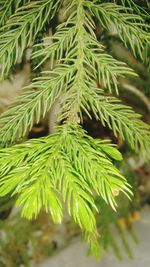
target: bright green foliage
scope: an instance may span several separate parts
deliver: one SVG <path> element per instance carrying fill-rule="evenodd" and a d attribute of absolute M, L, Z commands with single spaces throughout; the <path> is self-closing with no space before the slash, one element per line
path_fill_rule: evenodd
<path fill-rule="evenodd" d="M 140 120 L 140 116 L 129 107 L 122 104 L 118 98 L 112 96 L 112 94 L 119 94 L 119 79 L 128 75 L 137 76 L 135 72 L 123 62 L 119 61 L 107 54 L 96 31 L 98 26 L 105 31 L 112 32 L 133 52 L 134 56 L 144 57 L 145 48 L 150 42 L 149 26 L 144 22 L 144 16 L 140 14 L 141 9 L 132 1 L 104 1 L 70 0 L 64 1 L 42 0 L 38 1 L 20 1 L 15 5 L 15 1 L 10 1 L 6 11 L 6 2 L 2 1 L 0 36 L 0 50 L 1 78 L 7 77 L 11 70 L 24 55 L 27 48 L 34 45 L 35 51 L 31 57 L 37 61 L 37 67 L 49 64 L 49 71 L 43 73 L 30 84 L 11 106 L 0 118 L 0 141 L 3 148 L 23 139 L 35 122 L 39 122 L 51 108 L 59 98 L 60 106 L 57 123 L 64 125 L 56 128 L 56 133 L 45 138 L 31 141 L 0 150 L 0 161 L 1 165 L 0 176 L 0 195 L 4 196 L 10 193 L 17 196 L 17 205 L 22 207 L 22 215 L 30 219 L 36 216 L 42 208 L 51 213 L 52 218 L 55 223 L 60 223 L 63 215 L 62 202 L 66 203 L 69 213 L 84 231 L 92 251 L 97 253 L 97 236 L 95 214 L 98 210 L 94 200 L 96 194 L 115 210 L 117 205 L 115 196 L 122 192 L 129 197 L 131 193 L 130 187 L 125 179 L 114 166 L 111 159 L 116 160 L 121 160 L 120 153 L 112 146 L 104 142 L 93 139 L 86 134 L 78 124 L 83 122 L 82 113 L 86 112 L 91 119 L 91 110 L 97 119 L 101 121 L 103 125 L 112 129 L 115 135 L 120 136 L 129 143 L 132 149 L 139 153 L 143 153 L 145 157 L 149 159 L 150 142 L 149 126 Z M 44 39 L 43 43 L 37 44 L 38 34 L 45 34 L 54 21 L 54 16 L 58 14 L 62 5 L 66 7 L 65 21 L 58 25 L 52 36 Z M 16 7 L 15 11 L 12 5 Z"/>
<path fill-rule="evenodd" d="M 113 147 L 104 142 L 90 138 L 78 125 L 64 125 L 54 134 L 39 140 L 34 140 L 0 151 L 1 177 L 0 185 L 1 185 L 0 191 L 1 197 L 11 192 L 20 194 L 17 201 L 18 205 L 24 204 L 23 215 L 30 218 L 38 214 L 43 205 L 47 211 L 50 209 L 54 222 L 61 222 L 62 213 L 61 210 L 61 205 L 56 195 L 56 192 L 62 193 L 63 200 L 68 203 L 68 211 L 80 225 L 88 231 L 92 231 L 95 225 L 95 221 L 89 205 L 96 209 L 94 202 L 93 195 L 94 190 L 98 194 L 115 209 L 116 204 L 115 197 L 115 193 L 121 191 L 125 193 L 131 193 L 125 179 L 112 164 L 109 158 L 117 160 L 121 160 L 122 158 L 119 152 Z"/>
<path fill-rule="evenodd" d="M 0 195 L 4 196 L 12 192 L 18 195 L 17 205 L 22 207 L 22 215 L 30 219 L 37 216 L 43 206 L 46 212 L 51 212 L 52 219 L 56 223 L 61 223 L 62 219 L 62 208 L 61 199 L 67 204 L 68 212 L 80 226 L 84 230 L 91 235 L 96 227 L 96 223 L 94 214 L 94 210 L 98 211 L 94 201 L 95 193 L 100 196 L 115 210 L 117 205 L 115 196 L 122 192 L 128 196 L 132 193 L 126 180 L 112 164 L 111 159 L 122 160 L 121 154 L 117 151 L 115 147 L 111 146 L 105 142 L 93 139 L 86 134 L 78 125 L 70 125 L 65 125 L 60 127 L 57 133 L 39 140 L 34 140 L 0 151 L 1 178 L 0 183 Z"/>

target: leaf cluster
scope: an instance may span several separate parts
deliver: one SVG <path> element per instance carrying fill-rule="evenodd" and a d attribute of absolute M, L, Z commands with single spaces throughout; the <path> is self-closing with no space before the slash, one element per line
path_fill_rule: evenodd
<path fill-rule="evenodd" d="M 102 124 L 112 129 L 115 135 L 119 135 L 130 144 L 131 148 L 149 158 L 150 144 L 149 126 L 141 121 L 140 115 L 136 114 L 130 107 L 123 105 L 117 97 L 113 97 L 112 94 L 119 94 L 119 79 L 127 75 L 136 75 L 136 73 L 123 62 L 117 60 L 108 54 L 98 38 L 96 32 L 97 25 L 108 32 L 114 32 L 126 46 L 130 48 L 135 56 L 139 55 L 142 60 L 145 47 L 150 40 L 150 36 L 148 32 L 149 27 L 145 22 L 139 8 L 132 0 L 129 6 L 128 1 L 111 2 L 76 0 L 67 0 L 66 15 L 66 20 L 59 25 L 52 36 L 43 40 L 42 44 L 36 45 L 32 58 L 38 61 L 37 67 L 49 63 L 49 72 L 44 72 L 31 83 L 0 118 L 0 141 L 2 147 L 9 146 L 23 138 L 32 127 L 35 122 L 39 122 L 56 102 L 60 98 L 60 109 L 58 113 L 58 123 L 63 125 L 57 128 L 54 134 L 44 138 L 30 141 L 0 150 L 0 195 L 4 196 L 10 193 L 17 196 L 17 205 L 22 207 L 22 215 L 30 219 L 36 217 L 42 208 L 50 212 L 54 222 L 61 223 L 63 215 L 63 204 L 65 201 L 69 213 L 85 232 L 92 251 L 97 251 L 97 235 L 95 214 L 98 210 L 94 200 L 96 194 L 115 210 L 117 205 L 115 196 L 122 192 L 128 196 L 132 193 L 130 187 L 125 179 L 113 164 L 111 160 L 121 160 L 121 155 L 113 146 L 99 140 L 95 140 L 88 136 L 78 124 L 82 122 L 82 115 L 85 111 L 92 120 L 91 110 L 97 120 L 101 120 Z M 18 57 L 22 57 L 27 47 L 35 45 L 38 34 L 54 16 L 61 5 L 64 1 L 41 0 L 39 1 L 28 1 L 18 2 L 17 9 L 13 10 L 11 4 L 16 2 L 11 0 L 7 10 L 2 9 L 2 20 L 0 30 L 0 52 L 1 76 L 6 78 L 12 67 L 18 62 Z M 5 2 L 1 4 L 6 7 Z"/>
<path fill-rule="evenodd" d="M 25 1 L 25 4 L 17 8 L 17 5 L 15 6 L 16 8 L 15 12 L 9 17 L 4 25 L 0 29 L 0 52 L 1 74 L 2 77 L 7 77 L 12 66 L 17 63 L 17 61 L 23 56 L 24 50 L 33 44 L 38 33 L 38 32 L 42 30 L 46 22 L 49 18 L 49 16 L 53 17 L 55 13 L 58 3 L 58 1 L 45 0 L 39 1 Z M 13 1 L 11 1 L 7 7 L 7 3 L 4 3 L 4 12 L 2 9 L 2 20 L 8 10 L 11 5 Z"/>
<path fill-rule="evenodd" d="M 25 143 L 16 145 L 13 147 L 0 151 L 0 162 L 1 166 L 0 177 L 0 195 L 3 196 L 12 193 L 13 195 L 17 194 L 17 205 L 22 207 L 22 215 L 30 219 L 34 216 L 38 215 L 43 206 L 46 212 L 51 212 L 52 219 L 56 223 L 60 223 L 62 219 L 62 201 L 67 204 L 68 212 L 83 229 L 90 233 L 95 229 L 96 225 L 94 213 L 98 211 L 94 199 L 95 194 L 99 195 L 115 210 L 117 205 L 115 196 L 122 192 L 129 196 L 131 195 L 130 187 L 126 180 L 112 164 L 112 159 L 118 160 L 122 159 L 121 155 L 116 148 L 105 142 L 91 138 L 77 125 L 68 125 L 59 126 L 59 130 L 53 135 L 37 140 L 32 140 Z"/>

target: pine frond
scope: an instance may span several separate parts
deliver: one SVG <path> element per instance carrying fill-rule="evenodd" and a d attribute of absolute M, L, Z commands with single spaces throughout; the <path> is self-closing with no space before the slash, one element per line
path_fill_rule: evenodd
<path fill-rule="evenodd" d="M 58 120 L 66 120 L 72 121 L 76 114 L 78 120 L 82 122 L 82 113 L 83 111 L 87 114 L 90 119 L 92 119 L 91 112 L 92 111 L 96 119 L 101 121 L 104 126 L 108 126 L 113 132 L 116 137 L 120 136 L 123 140 L 127 141 L 131 148 L 137 152 L 135 153 L 143 153 L 143 156 L 149 159 L 150 143 L 150 126 L 141 120 L 141 115 L 135 113 L 131 107 L 122 104 L 122 102 L 117 98 L 110 96 L 104 95 L 104 90 L 98 89 L 94 83 L 86 84 L 83 80 L 80 84 L 81 88 L 85 87 L 83 93 L 78 94 L 76 87 L 68 91 L 62 99 L 62 103 L 61 114 L 58 114 Z"/>
<path fill-rule="evenodd" d="M 20 4 L 23 5 L 31 0 L 14 0 L 16 1 L 12 0 L 1 0 L 0 5 L 0 27 L 4 25 L 9 17 L 14 13 L 14 6 L 16 10 L 20 5 Z"/>
<path fill-rule="evenodd" d="M 50 211 L 54 222 L 60 222 L 62 217 L 62 210 L 60 200 L 60 194 L 67 205 L 69 214 L 73 217 L 75 221 L 82 228 L 88 232 L 92 232 L 96 225 L 94 212 L 97 208 L 94 201 L 95 192 L 103 198 L 106 202 L 110 204 L 113 209 L 116 209 L 116 191 L 125 193 L 128 197 L 132 193 L 126 180 L 119 172 L 111 162 L 111 158 L 118 160 L 122 159 L 120 153 L 112 146 L 99 140 L 95 140 L 90 137 L 77 125 L 68 124 L 59 127 L 58 131 L 54 134 L 50 136 L 36 140 L 32 140 L 22 144 L 16 145 L 13 147 L 0 150 L 0 163 L 1 167 L 0 174 L 0 196 L 4 196 L 9 193 L 13 194 L 17 194 L 17 205 L 22 207 L 22 215 L 30 219 L 38 214 L 43 206 L 46 212 Z"/>
<path fill-rule="evenodd" d="M 38 32 L 43 28 L 45 24 L 48 19 L 53 17 L 57 8 L 59 1 L 49 0 L 42 0 L 34 2 L 30 2 L 25 5 L 18 8 L 14 14 L 9 18 L 7 22 L 4 26 L 0 28 L 0 54 L 1 72 L 1 76 L 3 77 L 8 75 L 11 67 L 15 65 L 18 59 L 22 57 L 23 53 L 27 47 L 33 43 Z"/>
<path fill-rule="evenodd" d="M 112 93 L 114 91 L 118 94 L 119 94 L 118 87 L 119 82 L 119 78 L 124 77 L 128 75 L 135 76 L 137 76 L 137 74 L 123 62 L 120 61 L 115 59 L 111 56 L 105 53 L 106 52 L 102 49 L 97 48 L 97 49 L 90 47 L 92 48 L 87 49 L 86 52 L 87 59 L 89 60 L 89 65 L 92 66 L 95 71 L 94 75 L 95 81 L 98 81 L 99 85 L 104 88 L 109 90 Z"/>
<path fill-rule="evenodd" d="M 91 3 L 91 1 L 87 1 L 85 4 L 97 18 L 102 26 L 106 29 L 111 33 L 112 31 L 116 32 L 120 39 L 122 40 L 126 47 L 131 47 L 132 51 L 135 56 L 140 56 L 142 60 L 143 58 L 143 51 L 145 47 L 146 44 L 150 42 L 150 34 L 146 30 L 150 28 L 149 27 L 146 23 L 145 25 L 143 18 L 139 15 L 130 12 L 130 10 L 124 6 L 113 4 L 115 3 L 109 3 L 99 4 Z M 129 12 L 125 12 L 125 9 L 128 10 Z"/>
<path fill-rule="evenodd" d="M 42 76 L 35 79 L 32 84 L 29 85 L 24 92 L 20 94 L 16 100 L 9 108 L 6 112 L 1 115 L 0 120 L 0 143 L 2 147 L 10 145 L 18 140 L 22 139 L 25 135 L 32 127 L 35 122 L 38 123 L 41 119 L 45 117 L 46 112 L 50 110 L 51 107 L 55 101 L 61 94 L 67 90 L 67 85 L 71 82 L 73 74 L 73 67 L 62 65 L 58 65 L 56 69 L 52 71 L 48 72 L 44 72 Z"/>
<path fill-rule="evenodd" d="M 53 36 L 44 38 L 43 43 L 35 45 L 36 51 L 33 55 L 33 59 L 36 58 L 41 58 L 43 59 L 39 62 L 39 66 L 40 65 L 48 59 L 49 59 L 51 68 L 53 68 L 56 63 L 61 61 L 66 60 L 66 56 L 69 59 L 68 55 L 70 51 L 71 50 L 75 47 L 76 43 L 76 38 L 77 31 L 75 25 L 76 22 L 72 19 L 69 18 L 67 22 L 60 24 L 57 28 L 56 32 Z"/>
<path fill-rule="evenodd" d="M 99 89 L 94 88 L 92 93 L 92 89 L 87 93 L 87 97 L 85 96 L 84 104 L 87 107 L 83 110 L 86 111 L 87 109 L 87 114 L 89 114 L 89 110 L 92 110 L 97 120 L 101 120 L 102 123 L 105 127 L 106 125 L 113 130 L 115 136 L 121 135 L 122 139 L 127 141 L 133 150 L 134 150 L 138 153 L 144 153 L 147 158 L 149 158 L 150 144 L 150 126 L 141 120 L 141 115 L 135 113 L 131 107 L 122 104 L 120 100 L 114 97 L 104 96 L 103 91 Z"/>
<path fill-rule="evenodd" d="M 12 15 L 12 4 L 13 0 L 2 0 L 0 4 L 0 26 L 4 25 L 6 20 Z"/>
<path fill-rule="evenodd" d="M 119 135 L 126 140 L 137 153 L 144 153 L 149 159 L 150 143 L 150 127 L 140 120 L 141 115 L 136 114 L 130 107 L 123 105 L 117 98 L 104 95 L 106 90 L 118 93 L 119 78 L 128 75 L 137 75 L 125 63 L 121 62 L 106 54 L 105 49 L 99 41 L 95 32 L 97 19 L 103 28 L 110 32 L 114 31 L 125 44 L 131 48 L 134 54 L 143 58 L 143 49 L 149 44 L 150 36 L 146 30 L 150 28 L 145 23 L 140 11 L 135 14 L 131 6 L 103 2 L 82 0 L 67 0 L 66 21 L 56 28 L 56 31 L 52 37 L 45 39 L 43 43 L 34 47 L 36 51 L 32 58 L 38 61 L 37 67 L 49 59 L 51 71 L 41 73 L 41 76 L 35 79 L 16 100 L 14 104 L 0 117 L 0 142 L 3 147 L 10 145 L 21 140 L 32 127 L 34 123 L 40 121 L 50 109 L 56 100 L 60 99 L 60 109 L 58 120 L 63 125 L 58 127 L 55 133 L 47 137 L 36 140 L 31 140 L 24 143 L 15 145 L 10 148 L 0 149 L 0 197 L 9 194 L 17 196 L 17 205 L 22 207 L 22 215 L 29 219 L 36 217 L 43 208 L 46 212 L 50 212 L 54 223 L 62 222 L 63 212 L 62 208 L 65 201 L 69 214 L 82 229 L 91 248 L 97 255 L 98 247 L 98 238 L 95 215 L 98 210 L 95 200 L 96 194 L 115 211 L 117 204 L 116 196 L 121 192 L 128 197 L 132 195 L 130 186 L 125 178 L 113 164 L 113 160 L 121 160 L 122 156 L 114 146 L 102 141 L 91 138 L 78 124 L 82 121 L 82 113 L 86 112 L 91 119 L 91 112 L 96 118 L 111 129 L 117 137 Z M 12 11 L 11 0 L 6 10 L 2 9 L 2 25 L 0 29 L 0 54 L 1 76 L 6 77 L 11 69 L 23 55 L 26 48 L 34 45 L 36 38 L 53 17 L 58 7 L 63 1 L 46 0 L 32 1 L 18 1 L 17 9 Z M 2 4 L 6 7 L 6 3 L 2 0 Z"/>
<path fill-rule="evenodd" d="M 67 24 L 63 30 L 64 24 L 54 36 L 54 42 L 56 37 L 57 41 L 49 45 L 44 49 L 40 51 L 38 55 L 52 55 L 53 61 L 56 53 L 56 59 L 63 62 L 62 67 L 57 67 L 50 73 L 55 73 L 55 79 L 50 81 L 47 76 L 45 84 L 43 83 L 43 79 L 33 83 L 33 88 L 38 87 L 44 88 L 44 91 L 39 90 L 35 91 L 34 99 L 29 100 L 33 92 L 27 94 L 27 96 L 21 95 L 13 107 L 8 110 L 0 119 L 1 129 L 0 134 L 2 145 L 8 142 L 12 142 L 24 136 L 27 130 L 31 128 L 33 124 L 34 115 L 38 123 L 41 115 L 44 116 L 46 112 L 51 106 L 60 93 L 63 95 L 62 100 L 63 104 L 60 116 L 60 120 L 78 121 L 78 117 L 82 120 L 82 110 L 87 111 L 90 118 L 90 106 L 94 109 L 92 102 L 88 102 L 93 89 L 97 80 L 103 87 L 108 88 L 111 92 L 113 85 L 118 92 L 117 84 L 118 82 L 118 77 L 127 74 L 134 74 L 134 72 L 123 63 L 116 60 L 104 53 L 102 46 L 99 44 L 93 31 L 94 23 L 91 19 L 89 19 L 85 9 L 82 6 L 74 11 L 68 19 L 68 23 L 70 17 L 74 33 L 73 38 L 70 39 L 69 35 L 67 35 Z M 130 136 L 132 135 L 131 147 L 138 151 L 147 146 L 144 140 L 139 138 L 142 134 L 143 123 L 139 121 L 139 116 L 134 114 L 134 112 L 130 118 L 126 115 L 120 119 L 118 123 L 119 115 L 116 111 L 120 109 L 120 105 L 115 99 L 113 104 L 109 103 L 109 99 L 106 99 L 108 108 L 112 108 L 109 112 L 109 117 L 105 112 L 104 115 L 103 121 L 107 121 L 109 127 L 113 130 L 115 134 L 121 134 L 124 139 L 130 140 Z M 44 103 L 44 99 L 47 99 L 43 115 L 42 114 L 42 103 Z M 115 108 L 115 123 L 110 121 L 114 113 Z M 51 95 L 51 87 L 55 87 L 55 82 L 56 84 L 57 90 L 52 91 Z M 131 117 L 132 117 L 133 120 L 135 115 L 134 128 L 131 123 Z M 148 126 L 144 125 L 146 133 L 145 137 L 147 137 Z M 123 129 L 127 132 L 127 135 L 122 133 Z M 125 108 L 122 107 L 122 116 Z M 64 58 L 64 51 L 66 52 L 65 59 Z M 11 117 L 14 112 L 15 116 Z M 32 104 L 34 108 L 30 108 Z M 11 122 L 13 119 L 13 127 Z M 63 87 L 67 88 L 64 91 Z M 115 125 L 112 128 L 111 124 Z M 97 97 L 95 101 L 98 102 Z M 28 105 L 25 104 L 27 100 Z M 20 108 L 18 111 L 18 104 Z M 26 113 L 23 112 L 27 109 Z M 63 32 L 65 33 L 63 37 Z"/>
<path fill-rule="evenodd" d="M 49 59 L 50 65 L 52 69 L 57 63 L 64 62 L 68 64 L 72 62 L 76 64 L 76 69 L 79 70 L 78 58 L 82 59 L 84 65 L 79 67 L 83 69 L 84 75 L 84 79 L 88 80 L 92 79 L 99 82 L 102 86 L 112 92 L 115 87 L 116 94 L 118 91 L 118 78 L 128 75 L 138 75 L 123 62 L 116 60 L 112 57 L 104 52 L 104 48 L 98 41 L 94 33 L 95 23 L 90 19 L 88 19 L 88 14 L 86 14 L 86 10 L 83 10 L 82 18 L 80 20 L 78 24 L 77 22 L 78 20 L 76 12 L 68 18 L 67 22 L 61 24 L 58 28 L 55 34 L 51 37 L 44 40 L 44 44 L 37 45 L 35 46 L 41 48 L 33 54 L 33 58 L 42 58 L 42 60 L 37 67 L 42 64 L 45 60 Z M 82 55 L 78 56 L 80 52 Z M 82 29 L 82 31 L 79 30 Z"/>
<path fill-rule="evenodd" d="M 147 18 L 149 16 L 148 7 L 148 0 L 145 1 L 145 0 L 140 1 L 142 0 L 135 1 L 131 0 L 115 0 L 113 1 L 117 4 L 121 4 L 121 5 L 126 7 L 130 7 L 131 12 L 138 14 L 144 18 Z"/>

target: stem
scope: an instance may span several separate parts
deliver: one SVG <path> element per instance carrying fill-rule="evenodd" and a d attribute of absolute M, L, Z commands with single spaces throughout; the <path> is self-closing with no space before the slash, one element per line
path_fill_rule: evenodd
<path fill-rule="evenodd" d="M 79 124 L 80 120 L 78 114 L 80 111 L 81 104 L 83 92 L 82 87 L 85 77 L 84 60 L 85 56 L 84 52 L 85 42 L 84 43 L 85 30 L 84 26 L 85 20 L 83 4 L 83 0 L 78 0 L 77 3 L 77 14 L 76 19 L 77 39 L 77 48 L 75 64 L 76 70 L 77 70 L 75 80 L 76 87 L 75 85 L 76 93 L 76 100 L 75 98 L 72 104 L 69 119 L 71 121 L 78 122 Z"/>

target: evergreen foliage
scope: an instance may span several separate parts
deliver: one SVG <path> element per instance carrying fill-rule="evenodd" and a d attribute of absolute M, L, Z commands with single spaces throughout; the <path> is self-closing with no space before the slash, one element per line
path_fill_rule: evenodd
<path fill-rule="evenodd" d="M 132 108 L 122 104 L 118 97 L 119 93 L 118 84 L 121 77 L 138 75 L 132 69 L 123 62 L 118 61 L 107 53 L 96 31 L 96 27 L 100 27 L 105 31 L 115 33 L 125 46 L 131 49 L 135 57 L 140 57 L 143 61 L 146 47 L 150 42 L 149 26 L 143 21 L 148 11 L 144 11 L 133 1 L 102 1 L 78 0 L 56 1 L 52 0 L 29 1 L 1 1 L 0 22 L 0 71 L 2 79 L 7 78 L 19 59 L 24 56 L 27 48 L 33 47 L 32 59 L 37 61 L 37 67 L 43 67 L 46 62 L 49 66 L 49 71 L 44 71 L 36 78 L 32 82 L 0 118 L 0 141 L 1 145 L 0 156 L 1 169 L 0 174 L 0 195 L 4 196 L 8 194 L 17 195 L 17 205 L 22 207 L 22 215 L 30 219 L 37 216 L 42 207 L 51 214 L 54 223 L 61 223 L 63 214 L 62 202 L 66 203 L 69 213 L 77 224 L 82 228 L 91 247 L 91 252 L 97 253 L 98 249 L 95 214 L 98 210 L 94 200 L 96 194 L 116 211 L 116 196 L 121 192 L 128 196 L 132 195 L 130 187 L 126 180 L 112 163 L 116 160 L 122 160 L 120 152 L 112 145 L 100 140 L 95 140 L 87 135 L 79 124 L 83 122 L 83 111 L 92 119 L 91 113 L 106 126 L 113 130 L 114 134 L 127 141 L 133 150 L 149 159 L 150 141 L 149 126 L 141 120 L 141 116 L 135 113 Z M 57 118 L 57 123 L 60 124 L 55 133 L 47 137 L 14 145 L 17 142 L 21 142 L 34 123 L 40 121 L 52 107 L 59 98 L 60 108 Z M 46 37 L 42 43 L 37 44 L 38 34 L 45 34 L 64 4 L 66 10 L 65 21 L 59 24 L 51 37 Z"/>

